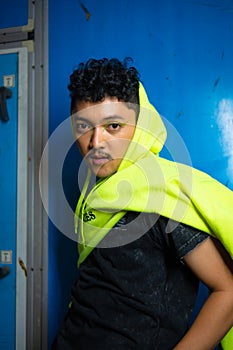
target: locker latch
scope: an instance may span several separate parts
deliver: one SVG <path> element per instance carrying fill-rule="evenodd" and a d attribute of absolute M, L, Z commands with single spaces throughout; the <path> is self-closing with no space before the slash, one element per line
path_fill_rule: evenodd
<path fill-rule="evenodd" d="M 5 87 L 0 87 L 0 118 L 2 121 L 7 122 L 9 119 L 8 111 L 7 110 L 7 105 L 6 100 L 12 96 L 12 91 L 9 89 Z"/>
<path fill-rule="evenodd" d="M 0 278 L 2 278 L 6 276 L 10 273 L 10 268 L 6 266 L 2 266 L 4 267 L 0 267 Z"/>

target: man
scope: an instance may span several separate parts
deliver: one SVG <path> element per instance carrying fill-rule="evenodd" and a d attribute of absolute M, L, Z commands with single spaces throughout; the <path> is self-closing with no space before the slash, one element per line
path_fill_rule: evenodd
<path fill-rule="evenodd" d="M 76 209 L 75 222 L 79 243 L 79 263 L 80 277 L 72 291 L 72 303 L 66 318 L 53 344 L 53 349 L 112 349 L 205 350 L 214 348 L 233 326 L 233 276 L 217 249 L 215 242 L 209 235 L 215 235 L 222 241 L 231 254 L 232 238 L 225 237 L 217 216 L 224 215 L 222 221 L 227 227 L 233 224 L 231 214 L 226 214 L 233 206 L 233 193 L 206 175 L 188 167 L 158 157 L 166 137 L 166 131 L 158 114 L 148 100 L 136 69 L 128 66 L 127 60 L 121 62 L 116 59 L 91 60 L 79 65 L 70 78 L 71 111 L 72 125 L 79 149 L 87 164 L 88 174 Z M 200 279 L 211 289 L 211 294 L 193 324 L 189 326 Z M 220 214 L 216 214 L 210 198 L 216 187 L 226 206 Z M 229 348 L 229 337 L 224 349 Z M 96 176 L 99 181 L 93 184 Z"/>

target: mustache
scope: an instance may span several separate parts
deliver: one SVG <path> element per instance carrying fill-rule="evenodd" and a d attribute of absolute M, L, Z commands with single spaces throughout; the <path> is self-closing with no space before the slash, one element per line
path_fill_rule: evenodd
<path fill-rule="evenodd" d="M 94 150 L 94 149 L 90 151 L 86 157 L 87 159 L 94 158 L 107 158 L 105 159 L 111 160 L 112 158 L 110 154 L 100 150 Z"/>

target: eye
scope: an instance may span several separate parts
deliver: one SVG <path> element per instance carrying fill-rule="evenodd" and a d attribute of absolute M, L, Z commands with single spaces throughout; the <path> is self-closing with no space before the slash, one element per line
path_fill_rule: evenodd
<path fill-rule="evenodd" d="M 109 131 L 112 132 L 117 131 L 124 125 L 120 123 L 110 123 L 112 124 L 108 124 L 104 127 Z"/>
<path fill-rule="evenodd" d="M 88 124 L 83 122 L 78 122 L 75 124 L 75 128 L 76 132 L 80 133 L 84 133 L 88 131 L 92 128 L 91 125 Z"/>

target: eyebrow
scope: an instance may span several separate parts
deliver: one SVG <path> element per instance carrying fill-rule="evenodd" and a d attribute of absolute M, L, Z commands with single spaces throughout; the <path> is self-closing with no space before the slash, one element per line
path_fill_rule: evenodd
<path fill-rule="evenodd" d="M 104 119 L 101 119 L 99 124 L 103 123 L 101 122 L 112 121 L 121 120 L 125 122 L 128 122 L 124 119 L 125 118 L 117 115 L 111 115 L 113 116 L 109 116 L 102 118 Z M 91 121 L 87 118 L 80 116 L 77 114 L 74 117 L 74 121 L 81 121 L 86 122 L 92 124 L 92 121 Z"/>
<path fill-rule="evenodd" d="M 123 117 L 116 115 L 112 115 L 114 116 L 109 116 L 102 119 L 103 121 L 107 121 L 120 120 L 118 119 L 122 120 L 125 120 L 124 117 Z"/>

